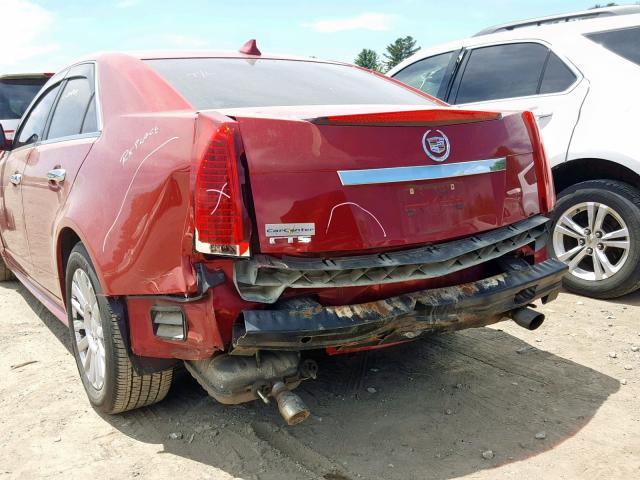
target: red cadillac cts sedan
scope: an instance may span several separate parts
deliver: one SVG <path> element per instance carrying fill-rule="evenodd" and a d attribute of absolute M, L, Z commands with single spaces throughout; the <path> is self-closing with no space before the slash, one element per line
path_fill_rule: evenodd
<path fill-rule="evenodd" d="M 51 78 L 27 110 L 11 143 L 0 134 L 2 275 L 6 280 L 10 271 L 69 328 L 78 369 L 91 403 L 102 412 L 115 413 L 157 402 L 166 396 L 176 364 L 181 361 L 211 395 L 225 404 L 273 397 L 287 423 L 295 424 L 310 414 L 299 396 L 291 392 L 301 381 L 316 376 L 317 365 L 303 353 L 316 348 L 335 354 L 394 345 L 427 334 L 480 326 L 511 319 L 532 330 L 545 318 L 530 307 L 531 302 L 556 298 L 565 265 L 547 257 L 547 217 L 555 201 L 549 170 L 534 118 L 529 112 L 481 112 L 456 109 L 393 80 L 352 65 L 326 61 L 262 55 L 250 41 L 239 53 L 101 54 L 68 67 Z"/>

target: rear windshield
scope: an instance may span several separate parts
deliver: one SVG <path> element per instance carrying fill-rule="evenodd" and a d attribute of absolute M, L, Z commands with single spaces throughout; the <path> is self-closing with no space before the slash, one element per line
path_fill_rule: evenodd
<path fill-rule="evenodd" d="M 42 79 L 6 79 L 0 80 L 0 119 L 20 119 L 35 96 L 48 79 L 43 77 Z"/>
<path fill-rule="evenodd" d="M 175 88 L 197 109 L 208 109 L 254 107 L 312 105 L 365 104 L 435 104 L 427 98 L 390 81 L 354 67 L 317 62 L 267 59 L 219 58 L 182 58 L 178 59 L 154 59 L 145 61 L 151 66 Z"/>
<path fill-rule="evenodd" d="M 617 30 L 587 34 L 586 37 L 595 42 L 600 44 L 609 50 L 640 66 L 640 27 L 633 27 L 631 28 L 621 29 Z"/>

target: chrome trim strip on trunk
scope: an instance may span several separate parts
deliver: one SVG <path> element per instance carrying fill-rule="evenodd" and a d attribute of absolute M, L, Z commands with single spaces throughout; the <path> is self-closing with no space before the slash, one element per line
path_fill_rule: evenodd
<path fill-rule="evenodd" d="M 347 186 L 404 182 L 426 180 L 434 180 L 466 176 L 502 171 L 506 170 L 506 157 L 490 159 L 435 165 L 414 166 L 356 170 L 341 170 L 337 171 L 339 177 L 343 186 Z"/>

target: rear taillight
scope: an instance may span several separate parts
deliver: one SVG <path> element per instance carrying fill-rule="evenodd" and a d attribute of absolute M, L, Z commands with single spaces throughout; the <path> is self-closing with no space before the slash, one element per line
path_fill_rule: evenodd
<path fill-rule="evenodd" d="M 250 252 L 241 189 L 238 160 L 236 150 L 235 127 L 230 123 L 223 123 L 217 129 L 203 151 L 199 160 L 195 185 L 195 208 L 196 250 L 203 253 L 238 256 L 249 256 Z"/>
<path fill-rule="evenodd" d="M 528 111 L 523 113 L 523 118 L 527 128 L 532 145 L 535 162 L 539 201 L 542 213 L 548 213 L 554 209 L 556 201 L 555 191 L 551 169 L 547 159 L 537 122 L 535 115 Z"/>

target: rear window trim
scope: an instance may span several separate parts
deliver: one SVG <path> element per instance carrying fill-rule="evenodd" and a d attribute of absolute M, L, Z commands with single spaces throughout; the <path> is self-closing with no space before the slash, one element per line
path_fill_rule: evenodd
<path fill-rule="evenodd" d="M 494 102 L 510 101 L 518 99 L 533 99 L 543 97 L 555 96 L 568 94 L 575 89 L 584 78 L 584 74 L 565 56 L 552 47 L 552 45 L 545 41 L 540 39 L 534 39 L 524 38 L 505 41 L 495 41 L 463 47 L 463 58 L 452 82 L 452 86 L 450 90 L 446 101 L 449 102 L 453 100 L 456 95 L 469 58 L 471 51 L 480 48 L 512 44 L 529 43 L 536 43 L 545 47 L 553 53 L 573 72 L 576 77 L 575 81 L 566 89 L 559 92 L 513 97 L 507 97 L 498 99 L 456 104 L 451 104 L 456 106 L 463 105 L 473 105 Z"/>
<path fill-rule="evenodd" d="M 96 137 L 97 138 L 101 136 L 101 132 L 88 132 L 83 134 L 84 133 L 70 135 L 62 137 L 57 137 L 52 139 L 48 139 L 29 145 L 46 145 L 63 142 L 75 140 L 79 139 L 83 139 Z"/>

